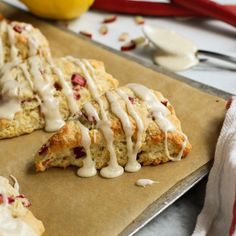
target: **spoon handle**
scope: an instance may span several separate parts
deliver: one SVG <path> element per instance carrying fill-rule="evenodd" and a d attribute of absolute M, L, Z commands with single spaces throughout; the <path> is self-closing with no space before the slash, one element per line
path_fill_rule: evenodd
<path fill-rule="evenodd" d="M 205 16 L 209 16 L 220 20 L 232 25 L 232 26 L 236 27 L 236 14 L 233 10 L 224 8 L 223 5 L 221 5 L 210 0 L 173 0 L 172 2 L 180 5 L 194 11 L 198 13 L 204 14 Z"/>
<path fill-rule="evenodd" d="M 198 49 L 197 54 L 199 54 L 215 58 L 225 61 L 235 64 L 236 64 L 236 57 L 230 56 L 223 54 L 210 51 L 204 50 L 199 50 Z"/>

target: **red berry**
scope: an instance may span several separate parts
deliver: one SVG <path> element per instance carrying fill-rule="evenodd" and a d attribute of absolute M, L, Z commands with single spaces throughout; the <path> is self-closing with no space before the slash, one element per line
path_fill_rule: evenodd
<path fill-rule="evenodd" d="M 71 83 L 72 81 L 73 86 L 80 85 L 81 87 L 85 87 L 87 82 L 86 83 L 86 79 L 84 77 L 77 73 L 73 73 L 75 74 L 72 74 L 71 79 Z"/>
<path fill-rule="evenodd" d="M 15 31 L 19 33 L 22 33 L 23 30 L 21 26 L 17 25 L 16 25 L 13 27 L 14 31 Z"/>

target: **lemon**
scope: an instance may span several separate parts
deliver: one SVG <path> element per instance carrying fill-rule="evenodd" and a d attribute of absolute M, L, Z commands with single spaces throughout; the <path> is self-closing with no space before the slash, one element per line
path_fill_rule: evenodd
<path fill-rule="evenodd" d="M 38 16 L 45 18 L 61 20 L 73 19 L 79 16 L 83 13 L 88 10 L 88 9 L 92 4 L 94 0 L 21 0 L 29 9 L 32 13 Z"/>

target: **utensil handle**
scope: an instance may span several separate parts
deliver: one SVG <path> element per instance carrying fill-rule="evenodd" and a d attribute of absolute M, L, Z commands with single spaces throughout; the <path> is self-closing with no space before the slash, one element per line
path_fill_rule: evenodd
<path fill-rule="evenodd" d="M 219 53 L 206 50 L 198 50 L 198 52 L 196 53 L 203 55 L 219 59 L 225 61 L 235 64 L 236 64 L 236 57 L 231 56 Z"/>
<path fill-rule="evenodd" d="M 180 5 L 196 12 L 199 13 L 218 19 L 232 25 L 232 26 L 236 27 L 236 13 L 232 10 L 210 0 L 173 0 L 172 2 Z"/>

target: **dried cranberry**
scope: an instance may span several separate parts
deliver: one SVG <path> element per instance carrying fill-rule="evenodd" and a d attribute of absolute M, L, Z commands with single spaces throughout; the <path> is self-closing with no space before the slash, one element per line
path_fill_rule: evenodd
<path fill-rule="evenodd" d="M 76 147 L 76 149 L 75 147 L 73 151 L 76 156 L 76 160 L 77 159 L 86 155 L 85 151 L 84 150 L 82 147 Z"/>
<path fill-rule="evenodd" d="M 79 85 L 82 87 L 85 87 L 86 85 L 86 79 L 84 77 L 77 73 L 73 73 L 75 74 L 72 74 L 71 79 L 71 81 L 74 86 Z"/>
<path fill-rule="evenodd" d="M 3 203 L 3 197 L 1 193 L 0 196 L 0 204 Z"/>
<path fill-rule="evenodd" d="M 47 154 L 48 150 L 48 147 L 45 143 L 40 149 L 38 152 L 39 155 L 43 155 Z"/>
<path fill-rule="evenodd" d="M 14 31 L 15 31 L 19 33 L 22 33 L 23 30 L 21 26 L 17 25 L 16 25 L 13 27 Z"/>
<path fill-rule="evenodd" d="M 131 103 L 134 104 L 135 102 L 134 98 L 129 96 L 128 98 Z"/>
<path fill-rule="evenodd" d="M 167 106 L 168 102 L 169 101 L 161 101 L 161 103 L 165 106 Z"/>

